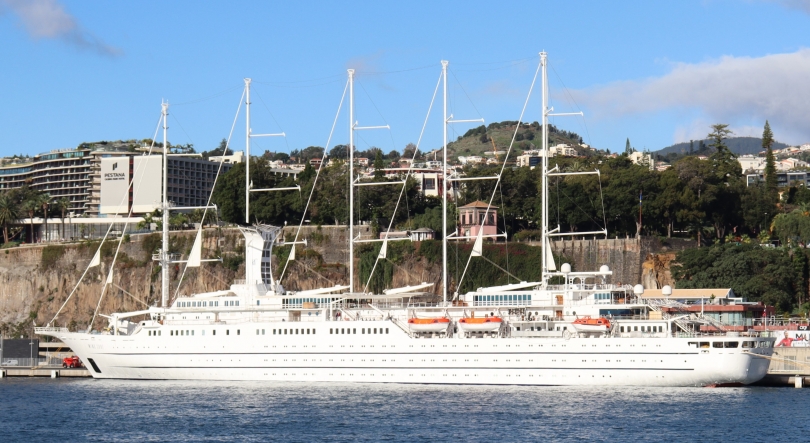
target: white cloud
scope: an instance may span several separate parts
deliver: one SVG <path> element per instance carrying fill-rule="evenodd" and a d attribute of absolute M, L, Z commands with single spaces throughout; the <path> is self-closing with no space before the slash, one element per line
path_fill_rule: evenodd
<path fill-rule="evenodd" d="M 120 49 L 108 45 L 81 27 L 74 17 L 65 10 L 58 0 L 0 0 L 0 8 L 9 10 L 17 16 L 30 36 L 37 39 L 59 39 L 79 48 L 96 52 L 103 55 L 112 56 L 120 55 Z"/>
<path fill-rule="evenodd" d="M 769 55 L 761 57 L 741 57 L 725 56 L 719 59 L 695 64 L 675 63 L 670 72 L 660 77 L 619 82 L 572 92 L 576 99 L 600 115 L 614 117 L 665 111 L 698 111 L 702 118 L 676 130 L 676 138 L 695 135 L 698 123 L 703 126 L 703 136 L 708 132 L 706 122 L 729 124 L 740 129 L 739 135 L 751 133 L 750 125 L 754 122 L 769 120 L 779 141 L 795 141 L 810 140 L 810 127 L 807 123 L 807 105 L 810 101 L 810 49 L 802 49 L 794 53 Z"/>
<path fill-rule="evenodd" d="M 779 4 L 789 9 L 794 9 L 802 11 L 806 13 L 810 14 L 810 0 L 769 0 L 770 2 Z"/>

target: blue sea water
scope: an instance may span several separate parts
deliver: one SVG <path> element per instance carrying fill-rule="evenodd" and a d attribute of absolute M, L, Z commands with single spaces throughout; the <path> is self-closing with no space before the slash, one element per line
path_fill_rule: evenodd
<path fill-rule="evenodd" d="M 79 379 L 0 379 L 0 442 L 161 441 L 311 442 L 316 441 L 358 442 L 479 442 L 601 441 L 622 442 L 738 441 L 797 442 L 810 441 L 810 389 L 776 388 L 623 388 L 456 386 L 422 385 L 172 381 L 122 381 Z"/>

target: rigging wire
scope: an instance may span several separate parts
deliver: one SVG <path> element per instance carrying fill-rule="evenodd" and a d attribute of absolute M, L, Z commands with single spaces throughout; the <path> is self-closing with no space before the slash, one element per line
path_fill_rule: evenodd
<path fill-rule="evenodd" d="M 442 76 L 440 74 L 421 130 L 418 138 L 408 170 L 406 173 L 403 185 L 387 229 L 384 240 L 388 240 L 395 216 L 406 190 L 408 181 L 412 174 L 416 157 L 419 151 L 419 147 L 425 132 L 427 125 L 441 82 Z M 368 287 L 379 262 L 380 258 L 380 254 L 378 253 L 368 279 L 364 287 L 364 292 L 368 290 Z"/>
<path fill-rule="evenodd" d="M 281 126 L 277 120 L 274 115 L 264 101 L 260 93 L 254 87 L 254 91 L 259 98 L 260 101 L 270 115 L 273 120 L 276 124 L 281 132 L 284 132 Z M 287 146 L 289 152 L 290 148 L 289 143 L 286 136 L 284 137 L 283 137 Z"/>
<path fill-rule="evenodd" d="M 391 138 L 392 144 L 392 149 L 396 149 L 396 144 L 394 140 L 393 133 L 388 122 L 383 115 L 371 97 L 365 89 L 360 81 L 355 81 L 361 88 L 380 116 L 385 124 L 389 126 L 388 131 Z"/>
<path fill-rule="evenodd" d="M 584 113 L 581 108 L 578 104 L 569 90 L 565 85 L 561 78 L 554 68 L 553 64 L 549 63 L 549 65 L 557 78 L 563 86 L 563 89 L 570 100 L 576 107 L 580 112 L 583 112 L 583 116 L 581 120 L 585 128 L 587 137 L 588 137 L 589 145 L 591 145 L 591 139 L 587 125 L 587 123 L 584 118 Z"/>
<path fill-rule="evenodd" d="M 510 277 L 509 268 L 509 260 L 508 245 L 508 241 L 503 242 L 505 246 L 506 268 L 506 272 Z M 505 207 L 503 195 L 502 190 L 503 186 L 502 184 L 496 188 L 498 188 L 500 194 L 501 202 L 502 215 L 505 214 Z M 506 220 L 505 216 L 503 216 L 504 230 L 505 235 L 507 233 Z M 507 283 L 509 283 L 508 278 L 507 279 Z M 504 163 L 506 160 L 504 158 Z"/>
<path fill-rule="evenodd" d="M 535 74 L 532 80 L 528 95 L 525 101 L 508 149 L 505 158 L 508 158 L 513 148 L 518 131 L 523 123 L 523 118 L 531 96 L 536 80 L 541 68 L 541 64 L 538 64 Z M 485 216 L 481 222 L 479 235 L 481 235 L 487 218 L 486 216 L 489 212 L 492 205 L 492 202 L 495 197 L 495 191 L 494 189 L 485 212 Z M 457 290 L 460 290 L 473 256 L 470 254 L 458 285 Z M 501 183 L 504 171 L 507 163 L 504 161 L 496 183 L 496 188 Z"/>
<path fill-rule="evenodd" d="M 348 89 L 349 83 L 347 79 L 344 89 L 327 141 L 323 153 L 321 161 L 313 181 L 312 189 L 305 205 L 301 220 L 295 235 L 293 242 L 297 242 L 309 207 L 316 188 L 319 177 L 327 158 L 327 149 L 331 142 Z M 280 282 L 283 278 L 290 263 L 290 255 L 289 254 L 279 278 Z M 297 247 L 293 243 L 292 248 Z"/>
<path fill-rule="evenodd" d="M 88 327 L 88 333 L 92 328 L 92 326 L 98 314 L 99 309 L 108 287 L 111 282 L 115 265 L 124 238 L 123 234 L 119 239 L 115 254 L 109 268 L 108 276 L 104 284 L 96 307 Z M 152 142 L 149 151 L 150 156 L 155 146 L 155 139 L 160 128 L 160 122 L 162 121 L 167 124 L 165 120 L 166 116 L 161 114 Z M 101 249 L 105 241 L 109 235 L 114 224 L 110 223 L 106 232 L 99 245 L 97 253 L 101 259 Z M 144 164 L 142 162 L 135 171 L 130 179 L 127 187 L 127 191 L 131 188 L 137 173 Z M 128 200 L 128 192 L 125 192 L 118 206 L 119 208 Z M 134 207 L 130 207 L 127 215 L 127 219 L 131 218 Z M 122 232 L 126 232 L 129 223 L 129 219 L 124 225 Z M 139 182 L 134 190 L 136 195 L 142 182 Z M 168 140 L 165 141 L 164 151 L 168 151 Z M 115 215 L 116 219 L 119 213 L 117 211 Z M 81 280 L 77 284 L 77 288 Z"/>
<path fill-rule="evenodd" d="M 85 270 L 78 280 L 63 304 L 60 307 L 52 319 L 48 324 L 52 324 L 56 319 L 62 310 L 75 293 L 81 283 L 91 267 L 87 266 Z M 101 249 L 103 242 L 111 232 L 113 224 L 111 223 L 106 232 L 93 257 L 95 257 L 95 254 L 99 254 L 100 258 Z M 162 114 L 158 121 L 155 133 L 152 139 L 152 145 L 150 148 L 150 153 L 155 143 L 155 139 L 160 128 L 160 124 L 162 120 Z M 132 186 L 132 180 L 131 178 L 129 185 Z M 121 204 L 125 203 L 123 198 L 122 198 Z M 128 197 L 125 193 L 124 198 Z M 89 326 L 92 327 L 92 321 Z M 95 319 L 95 313 L 93 317 Z"/>
<path fill-rule="evenodd" d="M 237 86 L 234 86 L 213 95 L 208 96 L 198 99 L 193 99 L 188 101 L 175 104 L 172 104 L 173 107 L 180 106 L 197 103 L 209 100 L 224 95 L 237 89 L 241 87 L 241 85 Z"/>
<path fill-rule="evenodd" d="M 191 137 L 186 131 L 180 122 L 173 113 L 171 115 L 173 119 L 180 127 L 183 132 L 187 137 L 188 139 L 192 144 L 193 146 L 193 141 Z"/>
<path fill-rule="evenodd" d="M 223 154 L 220 159 L 220 163 L 207 201 L 206 207 L 203 212 L 199 230 L 202 231 L 208 211 L 208 206 L 210 206 L 216 186 L 218 180 L 229 148 L 229 144 L 235 129 L 235 127 L 246 93 L 246 89 L 243 89 L 242 95 L 240 98 L 239 105 L 231 127 Z M 177 298 L 182 283 L 188 269 L 188 263 L 187 261 L 178 280 L 178 283 L 176 289 L 171 301 Z M 246 157 L 245 161 L 250 161 Z"/>

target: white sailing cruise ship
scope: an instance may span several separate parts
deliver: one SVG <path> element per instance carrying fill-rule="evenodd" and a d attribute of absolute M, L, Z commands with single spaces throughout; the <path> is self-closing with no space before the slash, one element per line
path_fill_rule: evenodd
<path fill-rule="evenodd" d="M 543 258 L 541 281 L 486 288 L 458 296 L 455 300 L 426 304 L 418 291 L 431 284 L 395 289 L 381 295 L 358 293 L 345 286 L 298 292 L 285 291 L 272 277 L 272 250 L 281 229 L 262 225 L 241 229 L 245 239 L 246 278 L 221 291 L 180 296 L 166 306 L 168 285 L 164 284 L 163 305 L 135 312 L 109 314 L 109 327 L 102 333 L 77 332 L 57 327 L 39 327 L 35 332 L 61 340 L 85 362 L 94 378 L 419 383 L 432 384 L 697 386 L 754 383 L 766 375 L 775 338 L 734 333 L 702 334 L 699 326 L 708 321 L 693 314 L 669 315 L 660 308 L 668 302 L 645 299 L 643 287 L 611 284 L 611 270 L 606 266 L 595 272 L 575 272 L 565 263 L 555 272 L 552 258 Z M 546 56 L 541 52 L 544 148 L 548 110 L 546 99 Z M 548 158 L 543 156 L 543 192 L 547 190 Z M 164 270 L 168 268 L 170 254 L 160 252 Z M 550 233 L 544 213 L 544 246 Z M 446 294 L 446 271 L 442 291 Z M 562 284 L 550 284 L 553 277 Z"/>

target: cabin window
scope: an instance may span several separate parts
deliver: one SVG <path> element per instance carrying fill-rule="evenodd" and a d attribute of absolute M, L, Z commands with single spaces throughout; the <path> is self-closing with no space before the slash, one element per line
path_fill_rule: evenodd
<path fill-rule="evenodd" d="M 260 330 L 262 331 L 261 335 L 265 335 L 265 329 Z"/>
<path fill-rule="evenodd" d="M 276 329 L 271 330 L 273 331 L 273 335 L 276 335 Z"/>
<path fill-rule="evenodd" d="M 356 334 L 356 328 L 353 328 L 352 330 L 352 334 Z"/>
<path fill-rule="evenodd" d="M 259 335 L 259 329 L 256 329 L 256 335 Z"/>
<path fill-rule="evenodd" d="M 744 341 L 742 345 L 743 348 L 753 348 L 755 347 L 754 343 L 756 342 L 748 341 Z"/>
<path fill-rule="evenodd" d="M 239 306 L 239 300 L 236 300 L 236 306 Z"/>
<path fill-rule="evenodd" d="M 240 330 L 237 330 L 237 335 L 240 335 Z"/>
<path fill-rule="evenodd" d="M 216 330 L 212 330 L 212 335 L 216 335 Z"/>
<path fill-rule="evenodd" d="M 161 336 L 161 331 L 156 331 L 158 332 L 158 336 Z"/>
<path fill-rule="evenodd" d="M 377 328 L 374 328 L 373 330 L 374 332 L 372 333 L 377 334 Z"/>
<path fill-rule="evenodd" d="M 194 330 L 191 330 L 191 334 L 193 337 L 194 333 Z"/>
<path fill-rule="evenodd" d="M 284 335 L 288 335 L 288 331 L 285 327 L 284 331 Z"/>
<path fill-rule="evenodd" d="M 739 346 L 739 342 L 735 341 L 731 341 L 727 342 L 724 342 L 724 347 L 727 348 L 738 348 Z"/>
<path fill-rule="evenodd" d="M 226 335 L 229 335 L 229 330 L 226 330 Z"/>
<path fill-rule="evenodd" d="M 201 335 L 204 336 L 205 334 L 205 330 L 201 330 Z"/>
<path fill-rule="evenodd" d="M 638 331 L 638 326 L 634 326 L 634 331 Z"/>
<path fill-rule="evenodd" d="M 697 348 L 698 346 L 698 342 L 688 342 L 688 346 L 690 347 L 694 347 Z"/>
<path fill-rule="evenodd" d="M 361 328 L 361 334 L 365 334 L 365 328 Z"/>
<path fill-rule="evenodd" d="M 258 306 L 260 305 L 260 301 L 258 299 L 256 302 L 257 307 Z"/>
<path fill-rule="evenodd" d="M 345 328 L 341 328 L 341 334 L 345 334 Z"/>
<path fill-rule="evenodd" d="M 389 328 L 385 328 L 385 333 L 388 334 L 389 334 Z"/>
<path fill-rule="evenodd" d="M 716 348 L 723 348 L 723 342 L 713 342 L 713 347 Z"/>

